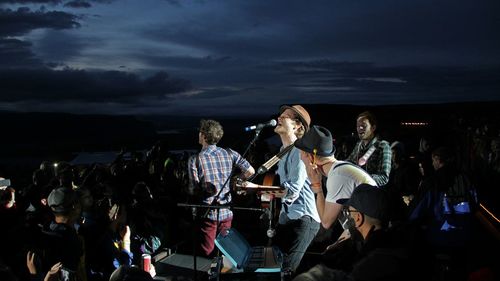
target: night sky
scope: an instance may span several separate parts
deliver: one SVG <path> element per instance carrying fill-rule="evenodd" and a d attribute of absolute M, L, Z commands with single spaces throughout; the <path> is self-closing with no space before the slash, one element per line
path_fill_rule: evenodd
<path fill-rule="evenodd" d="M 21 111 L 118 114 L 213 115 L 255 115 L 275 113 L 280 104 L 300 103 L 369 105 L 500 100 L 500 0 L 419 0 L 403 1 L 377 0 L 279 1 L 269 0 L 183 1 L 179 0 L 13 1 L 0 0 L 0 111 Z"/>

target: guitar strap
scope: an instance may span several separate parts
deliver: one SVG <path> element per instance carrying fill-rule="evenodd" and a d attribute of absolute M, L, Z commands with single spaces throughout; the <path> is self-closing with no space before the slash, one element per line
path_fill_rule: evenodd
<path fill-rule="evenodd" d="M 363 166 L 367 163 L 368 159 L 372 156 L 373 152 L 377 149 L 376 148 L 374 144 L 372 144 L 362 157 L 358 159 L 358 164 L 359 166 Z"/>
<path fill-rule="evenodd" d="M 289 173 L 288 169 L 288 165 L 289 157 L 291 153 L 291 150 L 290 152 L 286 154 L 286 157 L 284 165 L 285 165 L 284 167 L 286 178 L 288 178 Z M 284 200 L 282 200 L 282 206 L 286 214 L 287 213 L 288 215 L 288 208 L 287 204 L 284 203 Z"/>

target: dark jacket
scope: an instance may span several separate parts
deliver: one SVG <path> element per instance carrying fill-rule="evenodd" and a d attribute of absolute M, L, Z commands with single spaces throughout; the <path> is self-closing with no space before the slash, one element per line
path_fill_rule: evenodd
<path fill-rule="evenodd" d="M 373 230 L 367 237 L 365 241 L 358 243 L 354 242 L 349 239 L 345 241 L 343 246 L 339 247 L 336 254 L 331 254 L 330 261 L 324 263 L 331 269 L 336 270 L 340 270 L 347 273 L 345 280 L 418 280 L 420 277 L 415 274 L 414 268 L 417 264 L 415 259 L 416 253 L 411 247 L 405 233 L 400 230 Z"/>
<path fill-rule="evenodd" d="M 63 267 L 67 268 L 73 271 L 76 271 L 84 253 L 82 244 L 75 229 L 65 224 L 61 224 L 53 222 L 45 226 L 42 230 L 43 252 L 44 252 L 43 257 L 44 271 L 48 271 L 52 266 L 58 262 L 62 262 Z"/>

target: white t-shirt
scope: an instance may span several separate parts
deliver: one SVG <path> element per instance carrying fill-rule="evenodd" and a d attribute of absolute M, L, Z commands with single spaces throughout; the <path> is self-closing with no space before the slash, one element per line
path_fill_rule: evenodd
<path fill-rule="evenodd" d="M 354 188 L 363 183 L 372 185 L 377 187 L 377 185 L 373 178 L 365 171 L 361 168 L 351 164 L 342 164 L 345 163 L 350 163 L 345 161 L 337 161 L 331 168 L 329 172 L 326 185 L 327 189 L 327 195 L 325 199 L 327 202 L 336 203 L 337 200 L 341 199 L 350 198 Z"/>

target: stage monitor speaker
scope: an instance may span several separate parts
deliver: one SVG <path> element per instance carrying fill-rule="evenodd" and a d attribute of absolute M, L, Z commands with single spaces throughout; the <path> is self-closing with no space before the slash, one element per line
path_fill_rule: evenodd
<path fill-rule="evenodd" d="M 193 280 L 194 273 L 193 270 L 194 257 L 192 255 L 176 254 L 171 255 L 156 261 L 156 263 L 154 264 L 157 275 L 154 280 L 177 280 L 179 276 L 183 280 Z M 197 257 L 196 261 L 197 265 L 197 280 L 207 280 L 209 276 L 209 272 L 212 264 L 212 260 L 202 257 Z"/>

